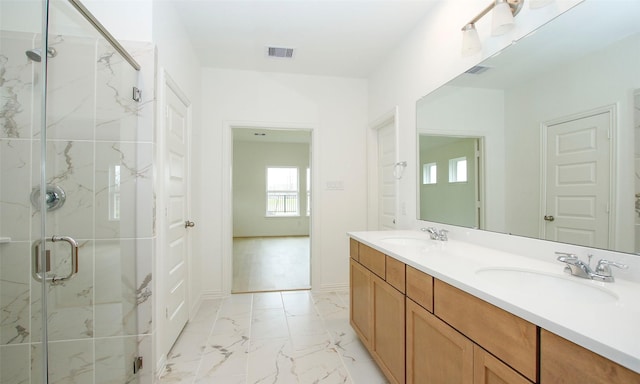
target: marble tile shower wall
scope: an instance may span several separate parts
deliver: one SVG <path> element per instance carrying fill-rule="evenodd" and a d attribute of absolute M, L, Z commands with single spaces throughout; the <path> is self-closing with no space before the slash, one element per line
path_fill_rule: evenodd
<path fill-rule="evenodd" d="M 79 272 L 72 280 L 48 288 L 48 316 L 51 379 L 53 383 L 151 383 L 153 375 L 149 367 L 133 375 L 133 359 L 143 355 L 148 367 L 152 366 L 152 276 L 154 225 L 153 161 L 155 148 L 153 130 L 154 98 L 154 50 L 151 44 L 125 44 L 144 70 L 138 74 L 103 40 L 68 36 L 53 36 L 49 40 L 58 53 L 49 63 L 47 149 L 47 182 L 63 187 L 67 200 L 62 208 L 47 213 L 47 235 L 69 235 L 79 242 Z M 40 284 L 31 277 L 31 243 L 39 237 L 39 213 L 30 203 L 31 190 L 40 183 L 39 73 L 24 53 L 40 40 L 37 35 L 0 30 L 0 211 L 0 287 L 0 384 L 40 382 L 41 324 L 42 318 Z M 68 270 L 69 259 L 65 257 L 66 247 L 56 245 L 52 248 L 52 270 Z M 140 104 L 132 100 L 132 86 L 143 88 L 143 100 Z"/>

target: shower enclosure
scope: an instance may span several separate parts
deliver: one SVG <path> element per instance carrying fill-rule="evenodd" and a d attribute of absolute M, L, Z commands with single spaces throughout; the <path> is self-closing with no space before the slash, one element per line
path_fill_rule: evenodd
<path fill-rule="evenodd" d="M 143 73 L 135 68 L 138 60 L 152 62 L 153 51 L 146 43 L 126 44 L 133 53 L 128 59 L 99 30 L 100 24 L 81 12 L 83 6 L 74 0 L 0 0 L 0 384 L 41 383 L 151 383 L 153 375 L 152 339 L 151 272 L 153 249 L 153 160 L 152 87 L 142 88 Z"/>

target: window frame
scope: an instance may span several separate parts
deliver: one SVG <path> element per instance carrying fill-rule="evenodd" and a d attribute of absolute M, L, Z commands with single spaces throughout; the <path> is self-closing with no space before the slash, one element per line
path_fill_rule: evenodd
<path fill-rule="evenodd" d="M 467 156 L 465 156 L 449 159 L 449 183 L 467 183 L 469 178 L 468 161 Z M 460 177 L 459 167 L 462 162 L 466 163 L 465 164 L 464 171 L 465 171 L 464 176 L 464 180 L 461 180 Z"/>

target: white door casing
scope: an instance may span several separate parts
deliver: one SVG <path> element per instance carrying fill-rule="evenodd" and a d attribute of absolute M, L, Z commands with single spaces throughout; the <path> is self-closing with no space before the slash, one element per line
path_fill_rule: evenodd
<path fill-rule="evenodd" d="M 399 185 L 397 177 L 401 177 L 406 167 L 398 165 L 398 152 L 397 107 L 370 124 L 371 151 L 369 151 L 369 162 L 368 171 L 370 178 L 368 199 L 369 213 L 369 228 L 375 230 L 387 230 L 396 229 L 398 222 L 398 205 Z"/>
<path fill-rule="evenodd" d="M 378 229 L 383 230 L 392 230 L 396 228 L 396 171 L 402 173 L 403 169 L 396 168 L 396 137 L 395 122 L 392 120 L 377 130 L 378 142 L 378 211 L 379 215 L 378 222 Z"/>
<path fill-rule="evenodd" d="M 544 239 L 600 248 L 610 248 L 613 228 L 613 219 L 610 214 L 613 204 L 610 178 L 612 174 L 613 154 L 613 133 L 615 109 L 610 107 L 560 119 L 543 125 L 543 150 L 542 163 L 543 178 L 541 228 L 541 234 Z"/>
<path fill-rule="evenodd" d="M 275 122 L 245 121 L 224 121 L 222 135 L 222 179 L 226 181 L 225 186 L 222 190 L 221 235 L 222 233 L 221 260 L 222 267 L 220 273 L 221 278 L 220 291 L 215 291 L 208 294 L 209 297 L 216 298 L 223 297 L 231 293 L 232 289 L 233 261 L 233 188 L 232 184 L 233 146 L 233 130 L 237 128 L 254 129 L 280 129 L 307 130 L 311 133 L 310 151 L 311 187 L 310 245 L 311 273 L 311 290 L 320 290 L 319 284 L 322 280 L 320 276 L 321 268 L 321 259 L 315 255 L 320 254 L 320 242 L 312 240 L 319 238 L 321 229 L 317 224 L 320 215 L 316 214 L 321 206 L 321 195 L 316 192 L 320 190 L 319 183 L 318 168 L 313 165 L 319 163 L 319 152 L 316 148 L 317 142 L 317 126 L 301 123 Z"/>
<path fill-rule="evenodd" d="M 188 295 L 189 269 L 188 271 L 189 249 L 188 229 L 186 224 L 189 220 L 189 170 L 190 104 L 179 88 L 165 72 L 163 84 L 163 143 L 163 195 L 164 207 L 162 253 L 161 271 L 162 275 L 162 295 L 158 304 L 163 313 L 162 331 L 159 331 L 162 352 L 166 354 L 173 345 L 187 322 L 189 316 Z"/>

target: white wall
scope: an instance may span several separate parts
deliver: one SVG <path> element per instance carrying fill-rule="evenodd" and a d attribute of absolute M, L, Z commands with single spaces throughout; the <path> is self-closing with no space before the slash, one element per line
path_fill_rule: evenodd
<path fill-rule="evenodd" d="M 471 4 L 465 1 L 447 1 L 438 3 L 425 18 L 422 23 L 409 34 L 406 39 L 372 75 L 369 80 L 369 119 L 372 121 L 397 106 L 399 114 L 399 145 L 401 157 L 409 163 L 404 176 L 400 183 L 400 206 L 406 207 L 398 217 L 398 228 L 413 228 L 421 225 L 416 220 L 417 213 L 416 203 L 417 199 L 416 178 L 417 150 L 415 125 L 416 101 L 458 75 L 551 19 L 581 1 L 577 0 L 559 0 L 542 9 L 532 10 L 525 6 L 517 17 L 516 27 L 504 36 L 490 37 L 490 16 L 484 18 L 476 24 L 483 44 L 483 51 L 477 55 L 463 58 L 460 54 L 461 34 L 460 29 L 487 5 L 481 2 Z M 369 142 L 374 141 L 370 134 Z M 370 228 L 374 227 L 369 219 Z"/>
<path fill-rule="evenodd" d="M 306 173 L 309 166 L 309 143 L 288 143 L 268 142 L 234 141 L 233 154 L 233 237 L 285 236 L 304 236 L 309 235 L 310 217 L 306 215 L 307 207 L 306 201 L 307 191 Z M 267 167 L 297 167 L 299 174 L 298 184 L 299 188 L 299 215 L 288 217 L 266 217 L 266 171 Z"/>
<path fill-rule="evenodd" d="M 213 296 L 230 292 L 231 210 L 230 178 L 231 154 L 231 127 L 312 128 L 312 222 L 311 226 L 312 286 L 316 290 L 347 286 L 348 280 L 348 246 L 347 231 L 366 229 L 366 157 L 365 153 L 367 98 L 367 84 L 365 80 L 205 68 L 202 75 L 203 122 L 205 122 L 200 143 L 204 166 L 197 177 L 202 181 L 201 190 L 208 198 L 202 201 L 200 216 L 207 217 L 200 230 L 207 234 L 207 240 L 201 245 L 208 250 L 202 268 L 207 275 L 203 288 L 205 295 Z M 342 181 L 343 190 L 326 190 L 325 185 L 331 181 Z"/>

